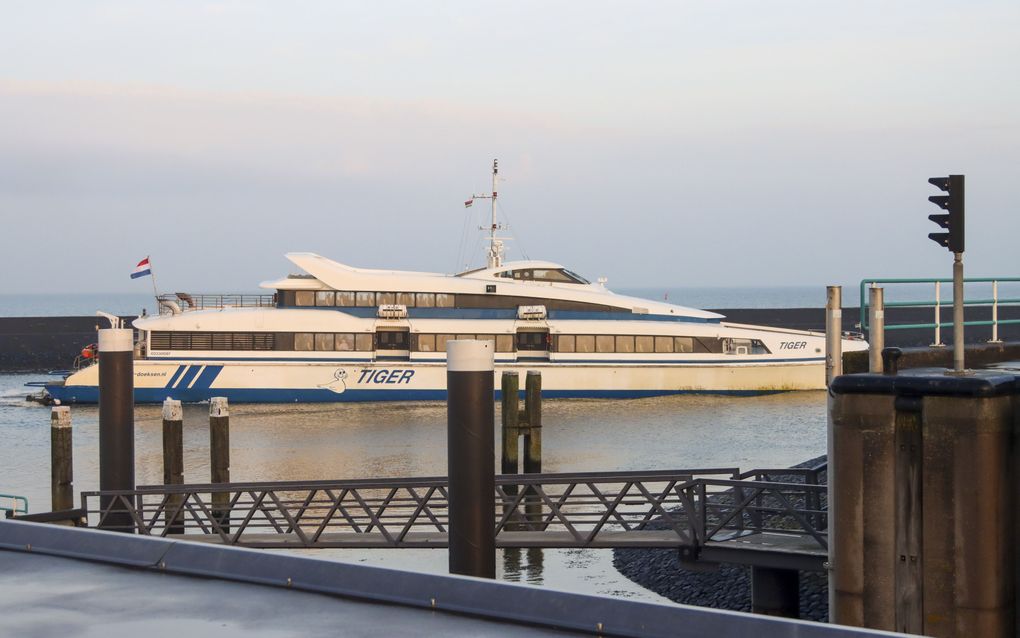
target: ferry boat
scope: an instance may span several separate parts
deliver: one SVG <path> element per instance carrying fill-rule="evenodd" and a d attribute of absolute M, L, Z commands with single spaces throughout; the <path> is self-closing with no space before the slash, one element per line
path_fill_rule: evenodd
<path fill-rule="evenodd" d="M 494 341 L 496 385 L 503 371 L 541 370 L 544 395 L 551 398 L 632 398 L 685 393 L 718 393 L 744 395 L 824 388 L 825 338 L 823 333 L 730 323 L 716 313 L 612 293 L 602 281 L 594 283 L 557 263 L 542 261 L 506 261 L 496 216 L 498 166 L 493 166 L 493 192 L 470 199 L 491 199 L 492 211 L 486 267 L 450 274 L 355 268 L 312 253 L 290 253 L 286 257 L 304 272 L 261 284 L 271 295 L 159 295 L 159 314 L 133 320 L 137 335 L 134 366 L 136 402 L 161 402 L 168 398 L 197 403 L 220 395 L 234 402 L 316 402 L 444 400 L 446 396 L 446 343 L 456 338 Z M 44 386 L 51 400 L 61 403 L 98 403 L 98 362 L 94 358 L 64 379 Z M 867 349 L 866 341 L 844 338 L 843 351 Z"/>

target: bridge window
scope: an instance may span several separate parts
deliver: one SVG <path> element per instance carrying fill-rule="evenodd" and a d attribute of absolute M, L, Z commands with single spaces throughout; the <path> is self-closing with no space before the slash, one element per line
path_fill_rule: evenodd
<path fill-rule="evenodd" d="M 415 305 L 418 307 L 434 307 L 436 304 L 436 297 L 435 293 L 415 293 Z"/>
<path fill-rule="evenodd" d="M 379 331 L 375 333 L 375 345 L 377 350 L 409 350 L 409 332 L 405 331 Z"/>
<path fill-rule="evenodd" d="M 376 305 L 375 296 L 376 296 L 374 292 L 356 292 L 356 305 L 360 307 L 373 307 Z"/>
<path fill-rule="evenodd" d="M 406 292 L 401 292 L 396 294 L 396 303 L 410 308 L 415 306 L 414 293 Z"/>
<path fill-rule="evenodd" d="M 335 304 L 335 291 L 317 291 L 315 294 L 315 305 L 318 306 L 333 307 Z"/>
<path fill-rule="evenodd" d="M 435 296 L 435 306 L 440 307 L 451 308 L 455 307 L 455 295 L 446 293 L 437 293 Z"/>
<path fill-rule="evenodd" d="M 354 307 L 356 304 L 356 292 L 347 291 L 345 292 L 337 292 L 335 296 L 336 306 L 341 307 Z"/>
<path fill-rule="evenodd" d="M 315 291 L 296 291 L 295 296 L 295 306 L 309 307 L 315 305 Z"/>
<path fill-rule="evenodd" d="M 377 302 L 379 305 L 396 304 L 397 302 L 396 297 L 396 293 L 392 292 L 379 292 L 376 296 Z"/>

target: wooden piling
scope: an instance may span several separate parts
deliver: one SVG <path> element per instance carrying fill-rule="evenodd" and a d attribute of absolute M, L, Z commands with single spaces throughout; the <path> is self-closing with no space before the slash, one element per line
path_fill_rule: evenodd
<path fill-rule="evenodd" d="M 502 437 L 501 474 L 519 474 L 519 438 L 520 434 L 519 405 L 519 377 L 517 372 L 504 370 L 501 381 L 502 411 L 501 415 Z M 515 494 L 516 494 L 516 486 L 510 486 Z"/>
<path fill-rule="evenodd" d="M 73 506 L 73 464 L 71 414 L 69 406 L 54 406 L 51 412 L 51 511 L 70 510 Z"/>
<path fill-rule="evenodd" d="M 162 419 L 163 465 L 163 479 L 164 485 L 176 485 L 183 484 L 183 413 L 180 401 L 167 398 L 163 404 Z M 178 510 L 183 497 L 177 493 L 168 497 L 166 521 L 170 533 L 178 534 L 183 532 L 183 517 L 179 512 L 175 517 L 173 513 Z"/>
<path fill-rule="evenodd" d="M 524 473 L 542 473 L 542 422 L 541 373 L 537 371 L 528 371 L 526 378 L 525 411 L 527 426 L 525 437 L 524 462 Z"/>
<path fill-rule="evenodd" d="M 230 474 L 229 411 L 227 399 L 223 397 L 212 397 L 210 401 L 209 421 L 210 425 L 210 482 L 217 484 L 230 482 Z M 225 492 L 219 492 L 212 495 L 212 502 L 213 514 L 225 531 L 229 529 L 229 494 Z"/>

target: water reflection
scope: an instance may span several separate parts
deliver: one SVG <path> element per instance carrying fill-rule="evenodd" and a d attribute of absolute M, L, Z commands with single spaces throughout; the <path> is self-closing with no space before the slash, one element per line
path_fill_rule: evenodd
<path fill-rule="evenodd" d="M 502 579 L 513 582 L 525 582 L 530 584 L 539 585 L 543 584 L 543 550 L 539 548 L 506 548 L 502 550 L 503 556 L 503 564 Z"/>

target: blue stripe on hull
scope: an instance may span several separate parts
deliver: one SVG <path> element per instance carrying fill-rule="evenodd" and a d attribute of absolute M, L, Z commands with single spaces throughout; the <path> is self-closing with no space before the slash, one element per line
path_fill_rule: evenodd
<path fill-rule="evenodd" d="M 324 389 L 279 389 L 199 388 L 197 382 L 193 388 L 140 388 L 135 390 L 135 402 L 140 403 L 162 403 L 167 397 L 187 403 L 206 401 L 213 397 L 225 397 L 232 403 L 281 403 L 336 402 L 401 401 L 446 401 L 447 390 L 348 390 L 340 394 Z M 545 390 L 542 395 L 547 398 L 597 398 L 630 399 L 682 394 L 693 394 L 739 396 L 756 396 L 776 393 L 781 391 L 731 390 L 727 391 L 657 390 Z M 99 393 L 96 386 L 47 386 L 47 392 L 62 404 L 82 403 L 87 404 L 98 403 Z M 501 400 L 501 392 L 497 388 L 494 400 Z"/>

